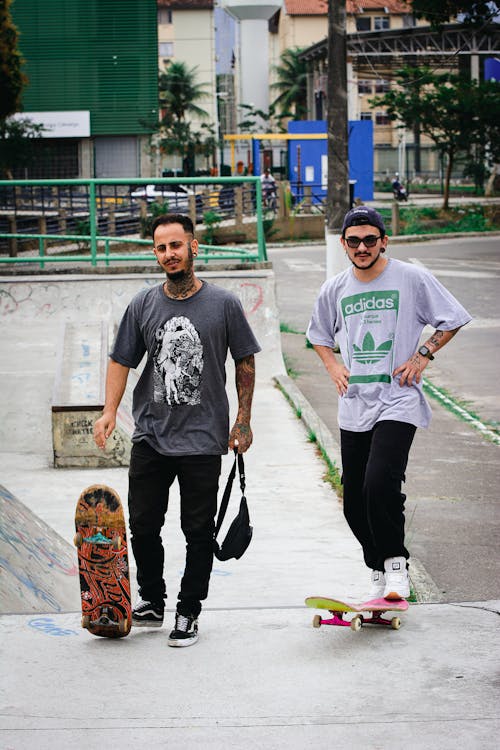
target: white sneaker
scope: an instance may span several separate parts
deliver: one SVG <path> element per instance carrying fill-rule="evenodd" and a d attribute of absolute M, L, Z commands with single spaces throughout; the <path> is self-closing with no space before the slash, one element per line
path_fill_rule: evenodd
<path fill-rule="evenodd" d="M 368 597 L 368 601 L 383 598 L 385 589 L 386 582 L 384 572 L 376 570 L 371 571 L 371 585 Z"/>
<path fill-rule="evenodd" d="M 386 559 L 384 564 L 385 572 L 385 580 L 386 582 L 383 596 L 387 599 L 394 600 L 403 599 L 409 597 L 410 593 L 409 579 L 407 569 L 407 560 L 403 557 L 394 557 Z"/>

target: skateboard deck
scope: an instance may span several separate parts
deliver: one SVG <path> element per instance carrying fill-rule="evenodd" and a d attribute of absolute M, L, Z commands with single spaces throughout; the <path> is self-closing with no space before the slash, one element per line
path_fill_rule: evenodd
<path fill-rule="evenodd" d="M 87 629 L 92 634 L 105 637 L 115 638 L 127 636 L 131 627 L 131 600 L 126 531 L 123 508 L 118 494 L 108 486 L 99 484 L 87 487 L 78 498 L 75 514 L 75 525 L 76 531 L 74 542 L 77 547 L 81 596 L 82 618 L 82 627 Z"/>
<path fill-rule="evenodd" d="M 308 607 L 328 610 L 332 614 L 331 618 L 324 619 L 318 614 L 313 619 L 313 626 L 318 628 L 322 625 L 346 626 L 358 632 L 364 624 L 373 624 L 389 626 L 395 629 L 400 629 L 401 621 L 399 617 L 386 618 L 382 615 L 387 612 L 405 612 L 408 608 L 408 603 L 405 599 L 399 600 L 375 599 L 360 604 L 343 602 L 341 600 L 323 597 L 309 597 L 304 601 Z M 354 617 L 350 619 L 344 619 L 345 613 L 354 613 Z"/>

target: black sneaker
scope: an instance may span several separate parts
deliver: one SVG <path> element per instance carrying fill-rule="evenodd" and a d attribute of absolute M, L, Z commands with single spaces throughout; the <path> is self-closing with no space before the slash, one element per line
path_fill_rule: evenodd
<path fill-rule="evenodd" d="M 193 616 L 186 616 L 176 613 L 174 629 L 170 633 L 168 641 L 168 645 L 174 647 L 184 647 L 192 645 L 198 640 L 198 620 Z"/>
<path fill-rule="evenodd" d="M 162 602 L 155 603 L 143 600 L 139 597 L 135 606 L 132 612 L 132 625 L 135 627 L 162 627 L 164 616 L 164 603 Z"/>

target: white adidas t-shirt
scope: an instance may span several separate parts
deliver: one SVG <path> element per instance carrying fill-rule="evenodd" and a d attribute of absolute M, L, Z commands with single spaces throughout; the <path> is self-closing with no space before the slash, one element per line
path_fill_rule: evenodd
<path fill-rule="evenodd" d="M 307 332 L 307 337 L 312 344 L 330 347 L 339 346 L 344 362 L 350 373 L 348 392 L 339 398 L 338 422 L 342 429 L 360 432 L 369 430 L 380 420 L 394 420 L 410 423 L 418 427 L 428 427 L 432 413 L 423 393 L 422 384 L 400 387 L 398 378 L 393 378 L 392 372 L 416 353 L 423 328 L 428 324 L 443 331 L 456 329 L 469 322 L 471 317 L 463 307 L 443 285 L 424 268 L 390 258 L 383 272 L 372 282 L 362 282 L 355 278 L 352 267 L 325 282 L 320 291 Z"/>

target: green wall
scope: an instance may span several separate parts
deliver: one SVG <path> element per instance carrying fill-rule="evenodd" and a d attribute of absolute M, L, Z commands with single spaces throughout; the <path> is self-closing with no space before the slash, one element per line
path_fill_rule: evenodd
<path fill-rule="evenodd" d="M 24 111 L 90 110 L 92 135 L 119 135 L 148 133 L 150 129 L 142 120 L 153 121 L 157 120 L 158 100 L 158 70 L 157 7 L 156 0 L 14 0 L 11 7 L 13 19 L 20 33 L 19 48 L 26 62 L 24 70 L 30 81 L 23 94 Z"/>

